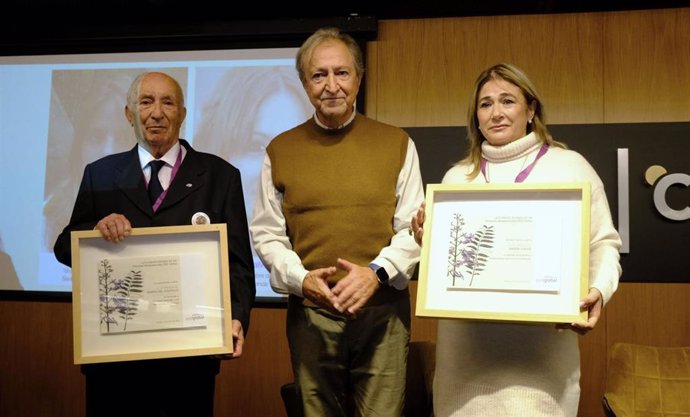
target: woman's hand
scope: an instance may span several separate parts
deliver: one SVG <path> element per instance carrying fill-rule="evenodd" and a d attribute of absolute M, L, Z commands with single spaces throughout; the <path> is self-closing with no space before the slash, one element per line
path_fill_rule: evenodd
<path fill-rule="evenodd" d="M 423 226 L 425 219 L 425 202 L 422 202 L 422 204 L 417 211 L 416 215 L 411 219 L 411 227 L 410 231 L 418 245 L 422 246 L 422 240 L 424 232 Z"/>
<path fill-rule="evenodd" d="M 580 308 L 588 310 L 588 318 L 586 323 L 565 323 L 557 325 L 557 328 L 570 329 L 580 334 L 585 334 L 594 328 L 600 318 L 603 307 L 603 298 L 601 292 L 595 288 L 590 288 L 588 294 L 580 303 Z"/>

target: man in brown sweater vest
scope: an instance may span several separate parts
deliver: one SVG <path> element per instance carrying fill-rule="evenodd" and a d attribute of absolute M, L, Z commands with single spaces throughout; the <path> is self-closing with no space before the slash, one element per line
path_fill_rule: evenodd
<path fill-rule="evenodd" d="M 319 30 L 306 40 L 297 53 L 296 64 L 301 81 L 316 111 L 314 117 L 274 138 L 267 148 L 250 231 L 256 251 L 269 272 L 272 288 L 277 292 L 289 294 L 287 322 L 287 331 L 293 369 L 306 416 L 400 416 L 403 408 L 410 321 L 408 282 L 419 258 L 419 248 L 408 231 L 410 221 L 424 197 L 417 153 L 413 142 L 403 130 L 368 118 L 356 112 L 355 102 L 364 70 L 361 50 L 350 36 L 329 28 Z"/>

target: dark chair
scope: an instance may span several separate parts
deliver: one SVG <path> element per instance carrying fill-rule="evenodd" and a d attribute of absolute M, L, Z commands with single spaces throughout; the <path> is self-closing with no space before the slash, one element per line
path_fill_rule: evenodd
<path fill-rule="evenodd" d="M 300 398 L 298 392 L 296 384 L 293 382 L 282 385 L 280 391 L 284 406 L 286 411 L 287 417 L 303 417 L 303 410 Z"/>
<path fill-rule="evenodd" d="M 408 417 L 429 417 L 433 415 L 432 400 L 432 388 L 435 365 L 435 342 L 429 341 L 415 341 L 410 343 L 408 358 L 406 393 L 406 399 L 404 407 L 404 415 Z M 303 411 L 296 384 L 292 382 L 282 385 L 281 390 L 281 395 L 285 408 L 288 417 L 303 417 Z"/>

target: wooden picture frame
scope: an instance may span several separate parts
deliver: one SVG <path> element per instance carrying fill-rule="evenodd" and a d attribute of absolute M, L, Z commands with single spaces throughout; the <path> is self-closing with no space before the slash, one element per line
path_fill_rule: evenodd
<path fill-rule="evenodd" d="M 105 241 L 97 230 L 71 232 L 73 281 L 74 364 L 80 364 L 203 355 L 230 354 L 233 348 L 231 325 L 230 288 L 226 223 L 203 225 L 133 228 L 131 234 L 124 241 L 116 243 Z"/>
<path fill-rule="evenodd" d="M 426 216 L 420 264 L 416 315 L 422 317 L 476 319 L 502 321 L 559 323 L 586 322 L 588 313 L 579 308 L 579 302 L 588 292 L 589 256 L 590 188 L 588 183 L 518 184 L 428 184 L 426 194 Z"/>

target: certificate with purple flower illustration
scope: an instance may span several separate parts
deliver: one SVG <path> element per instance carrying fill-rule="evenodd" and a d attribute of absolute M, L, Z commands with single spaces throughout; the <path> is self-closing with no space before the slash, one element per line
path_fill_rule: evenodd
<path fill-rule="evenodd" d="M 464 185 L 430 184 L 427 188 L 427 217 L 419 271 L 419 285 L 417 304 L 417 316 L 520 321 L 558 322 L 582 321 L 586 318 L 579 308 L 579 301 L 587 289 L 589 226 L 589 184 L 470 184 Z"/>
<path fill-rule="evenodd" d="M 102 334 L 113 334 L 125 332 L 156 331 L 192 327 L 206 326 L 204 302 L 204 286 L 197 285 L 195 280 L 183 280 L 182 276 L 196 275 L 204 269 L 204 253 L 187 253 L 182 255 L 106 258 L 99 260 L 97 264 L 99 284 L 98 291 L 100 325 Z"/>

